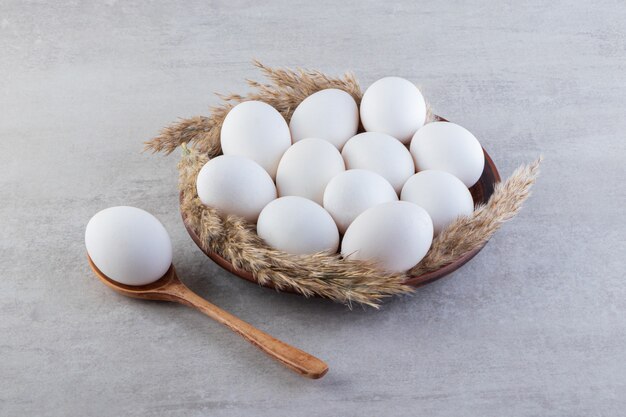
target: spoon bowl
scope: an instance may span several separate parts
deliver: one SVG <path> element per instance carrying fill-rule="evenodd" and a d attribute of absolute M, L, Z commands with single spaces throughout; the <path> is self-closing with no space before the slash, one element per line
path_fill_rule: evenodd
<path fill-rule="evenodd" d="M 91 258 L 88 255 L 88 261 L 90 266 L 98 278 L 107 286 L 117 292 L 125 296 L 141 299 L 168 301 L 172 301 L 172 300 L 164 298 L 165 292 L 162 291 L 168 288 L 169 285 L 179 280 L 173 265 L 171 265 L 165 275 L 156 281 L 150 284 L 139 286 L 133 286 L 120 283 L 113 280 L 100 271 Z"/>
<path fill-rule="evenodd" d="M 299 349 L 289 345 L 267 334 L 207 301 L 193 292 L 178 278 L 173 264 L 162 277 L 150 284 L 139 286 L 133 286 L 122 284 L 106 276 L 95 264 L 88 254 L 88 263 L 98 278 L 108 287 L 121 294 L 133 298 L 176 302 L 196 309 L 234 331 L 267 354 L 298 374 L 313 379 L 318 379 L 325 375 L 328 370 L 327 364 L 319 359 Z"/>

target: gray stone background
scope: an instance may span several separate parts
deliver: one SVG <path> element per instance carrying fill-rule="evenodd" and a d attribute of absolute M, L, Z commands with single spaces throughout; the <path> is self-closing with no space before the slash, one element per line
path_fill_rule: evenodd
<path fill-rule="evenodd" d="M 373 415 L 414 416 L 620 416 L 626 407 L 626 300 L 625 265 L 626 7 L 623 2 L 484 2 L 280 1 L 101 2 L 0 0 L 0 416 L 238 416 Z M 380 76 L 399 75 L 417 82 L 438 113 L 474 131 L 506 177 L 520 164 L 544 153 L 543 174 L 523 212 L 501 230 L 477 258 L 450 277 L 386 303 L 380 311 L 348 308 L 325 301 L 275 293 L 232 277 L 203 256 L 185 232 L 178 213 L 176 155 L 166 157 L 141 154 L 142 143 L 175 118 L 205 113 L 217 100 L 211 92 L 245 92 L 244 77 L 259 77 L 249 62 L 255 57 L 270 65 L 305 66 L 336 74 L 353 69 L 365 87 Z M 305 380 L 282 368 L 235 335 L 196 312 L 180 306 L 126 299 L 108 290 L 94 278 L 86 263 L 83 235 L 88 218 L 102 208 L 120 204 L 140 206 L 160 217 L 173 238 L 177 270 L 193 290 L 255 325 L 328 361 L 331 371 L 319 381 Z"/>

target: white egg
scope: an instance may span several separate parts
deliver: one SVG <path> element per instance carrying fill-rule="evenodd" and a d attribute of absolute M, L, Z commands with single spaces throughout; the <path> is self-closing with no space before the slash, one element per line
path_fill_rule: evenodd
<path fill-rule="evenodd" d="M 224 120 L 221 131 L 221 146 L 224 155 L 234 155 L 243 156 L 253 160 L 263 167 L 274 179 L 278 164 L 283 154 L 291 144 L 291 138 L 288 125 L 280 113 L 271 106 L 263 102 L 257 101 L 247 101 L 237 105 L 231 109 Z"/>
<path fill-rule="evenodd" d="M 352 169 L 336 175 L 328 184 L 324 193 L 323 206 L 330 213 L 342 234 L 357 216 L 369 208 L 384 203 L 398 200 L 398 196 L 391 184 L 380 175 L 374 172 L 360 169 Z"/>
<path fill-rule="evenodd" d="M 358 216 L 348 228 L 343 238 L 341 249 L 341 254 L 347 259 L 375 261 L 382 269 L 393 272 L 406 271 L 418 263 L 427 253 L 432 242 L 433 234 L 433 225 L 428 213 L 420 207 L 412 203 L 401 201 L 396 201 L 378 205 L 367 210 Z"/>
<path fill-rule="evenodd" d="M 357 135 L 350 139 L 343 148 L 342 155 L 346 164 L 346 169 L 364 169 L 376 172 L 385 178 L 393 187 L 397 194 L 400 192 L 403 185 L 409 177 L 415 173 L 415 169 L 413 159 L 407 148 L 395 138 L 383 133 L 373 132 L 366 132 Z"/>
<path fill-rule="evenodd" d="M 323 139 L 331 143 L 340 150 L 348 139 L 357 133 L 359 121 L 359 112 L 356 103 L 351 95 L 343 90 L 335 89 L 325 89 L 310 95 L 297 106 L 291 118 L 289 126 L 294 143 L 303 139 L 313 137 Z"/>
<path fill-rule="evenodd" d="M 464 128 L 456 124 L 448 122 L 433 122 L 426 125 L 417 131 L 411 142 L 410 149 L 418 171 L 427 170 L 440 170 L 448 172 L 456 176 L 468 187 L 474 186 L 482 174 L 485 162 L 483 150 L 480 144 L 473 134 Z"/>
<path fill-rule="evenodd" d="M 327 141 L 317 138 L 307 138 L 295 143 L 285 153 L 279 164 L 276 181 L 279 196 L 301 196 L 314 201 L 319 204 L 323 204 L 323 195 L 327 184 L 334 176 L 345 170 L 344 160 L 338 150 Z"/>
<path fill-rule="evenodd" d="M 343 238 L 341 249 L 341 253 L 346 259 L 367 260 L 377 262 L 382 269 L 393 272 L 406 271 L 418 263 L 426 254 L 431 246 L 433 235 L 433 225 L 428 213 L 420 207 L 412 203 L 401 201 L 396 201 L 378 205 L 367 210 L 358 216 L 348 228 Z"/>
<path fill-rule="evenodd" d="M 92 217 L 87 225 L 85 233 L 85 243 L 89 256 L 98 269 L 109 278 L 122 284 L 136 286 L 146 285 L 158 280 L 167 272 L 172 262 L 172 247 L 169 235 L 164 227 L 156 217 L 146 211 L 133 207 L 119 206 L 105 209 L 99 212 Z"/>
<path fill-rule="evenodd" d="M 199 172 L 196 183 L 198 195 L 203 204 L 216 208 L 227 214 L 232 214 L 240 216 L 252 223 L 256 222 L 259 214 L 266 205 L 277 197 L 276 188 L 270 176 L 259 164 L 245 157 L 230 155 L 222 155 L 208 161 Z"/>
<path fill-rule="evenodd" d="M 374 82 L 365 92 L 360 103 L 360 114 L 362 123 L 366 131 L 385 133 L 399 139 L 403 144 L 408 144 L 415 132 L 425 123 L 426 115 L 426 104 L 423 96 L 417 87 L 408 80 L 398 77 L 386 77 Z"/>
<path fill-rule="evenodd" d="M 257 234 L 272 247 L 293 254 L 310 254 L 325 251 L 336 252 L 339 244 L 339 234 L 337 228 L 330 214 L 319 205 L 306 198 L 294 196 L 280 197 L 268 204 L 260 214 L 257 225 Z"/>
<path fill-rule="evenodd" d="M 475 207 L 471 194 L 466 186 L 455 176 L 444 171 L 426 170 L 413 175 L 404 186 L 401 193 L 401 200 L 414 203 L 426 210 L 432 219 L 435 235 L 439 234 L 443 229 L 458 217 L 470 215 Z"/>

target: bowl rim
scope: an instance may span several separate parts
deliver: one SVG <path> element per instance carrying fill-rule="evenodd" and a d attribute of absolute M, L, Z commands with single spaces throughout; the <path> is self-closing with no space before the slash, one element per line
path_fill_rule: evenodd
<path fill-rule="evenodd" d="M 185 214 L 178 205 L 184 225 L 189 235 L 202 252 L 222 268 L 238 277 L 261 286 L 290 293 L 301 294 L 291 288 L 287 287 L 278 289 L 270 282 L 259 283 L 255 278 L 251 272 L 237 268 L 219 254 L 213 251 L 204 249 L 199 237 L 187 222 Z M 466 253 L 452 262 L 436 270 L 416 276 L 410 276 L 405 282 L 408 286 L 419 287 L 440 279 L 460 268 L 474 257 L 483 249 L 486 243 L 477 248 Z M 493 179 L 493 186 L 502 180 L 495 164 L 490 156 L 484 148 L 482 148 L 485 159 L 485 164 L 481 178 L 486 174 Z M 179 195 L 179 203 L 182 203 L 182 191 Z M 438 120 L 443 121 L 448 120 L 438 116 Z"/>

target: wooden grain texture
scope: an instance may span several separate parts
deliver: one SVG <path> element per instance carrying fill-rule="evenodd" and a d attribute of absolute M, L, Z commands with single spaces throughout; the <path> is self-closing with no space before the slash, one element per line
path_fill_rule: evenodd
<path fill-rule="evenodd" d="M 301 350 L 287 344 L 263 332 L 231 314 L 223 310 L 199 296 L 181 282 L 172 264 L 164 276 L 155 282 L 144 286 L 131 286 L 118 283 L 103 274 L 88 255 L 88 262 L 93 271 L 100 280 L 111 289 L 123 295 L 134 298 L 175 302 L 197 309 L 209 317 L 227 327 L 270 356 L 298 374 L 313 379 L 318 379 L 324 376 L 328 371 L 327 364 L 315 357 Z"/>

